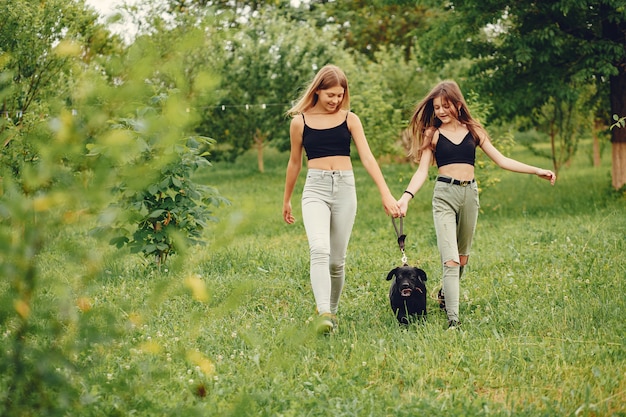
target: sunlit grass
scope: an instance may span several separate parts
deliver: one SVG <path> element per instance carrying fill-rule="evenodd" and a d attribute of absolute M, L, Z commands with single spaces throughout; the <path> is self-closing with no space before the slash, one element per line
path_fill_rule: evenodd
<path fill-rule="evenodd" d="M 418 263 L 429 275 L 429 315 L 425 324 L 400 329 L 388 306 L 386 273 L 401 261 L 390 219 L 384 214 L 376 188 L 361 166 L 356 164 L 359 210 L 349 250 L 346 288 L 341 302 L 339 332 L 329 337 L 316 336 L 309 325 L 315 309 L 308 276 L 308 250 L 298 206 L 303 174 L 292 201 L 298 222 L 288 227 L 281 218 L 285 155 L 269 152 L 264 175 L 254 171 L 254 155 L 246 155 L 235 165 L 217 164 L 201 177 L 234 203 L 215 212 L 221 221 L 209 227 L 206 246 L 196 247 L 161 272 L 148 267 L 140 258 L 116 251 L 104 243 L 82 237 L 86 230 L 67 230 L 57 246 L 40 257 L 42 285 L 38 300 L 65 326 L 64 348 L 71 360 L 64 372 L 81 397 L 72 407 L 78 415 L 253 415 L 284 416 L 543 415 L 623 415 L 626 411 L 626 339 L 623 254 L 626 249 L 623 199 L 609 192 L 608 167 L 592 168 L 583 159 L 561 172 L 556 188 L 534 177 L 497 171 L 501 182 L 481 192 L 481 211 L 472 258 L 462 281 L 461 302 L 462 331 L 445 331 L 446 320 L 432 296 L 442 280 L 430 208 L 431 182 L 412 201 L 405 225 L 409 263 Z M 405 165 L 385 165 L 383 170 L 393 192 L 400 195 L 415 168 Z M 546 165 L 520 149 L 515 156 L 536 164 Z M 43 316 L 36 326 L 47 325 Z"/>

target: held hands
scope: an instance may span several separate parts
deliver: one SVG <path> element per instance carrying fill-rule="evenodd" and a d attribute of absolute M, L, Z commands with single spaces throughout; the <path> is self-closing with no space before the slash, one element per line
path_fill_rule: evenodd
<path fill-rule="evenodd" d="M 391 216 L 395 218 L 400 217 L 401 215 L 400 209 L 394 197 L 389 193 L 387 196 L 383 197 L 383 204 L 386 214 Z"/>
<path fill-rule="evenodd" d="M 408 209 L 408 205 L 410 200 L 412 197 L 405 193 L 401 196 L 401 197 L 397 202 L 400 211 L 400 215 L 401 217 L 405 217 L 407 213 Z"/>
<path fill-rule="evenodd" d="M 550 170 L 538 169 L 536 173 L 536 175 L 543 179 L 549 180 L 551 185 L 554 185 L 556 180 L 556 174 Z"/>

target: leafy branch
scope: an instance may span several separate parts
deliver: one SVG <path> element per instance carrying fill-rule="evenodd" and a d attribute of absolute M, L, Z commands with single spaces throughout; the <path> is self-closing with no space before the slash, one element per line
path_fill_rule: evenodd
<path fill-rule="evenodd" d="M 622 117 L 620 117 L 616 114 L 613 115 L 613 119 L 615 122 L 610 127 L 611 130 L 615 128 L 624 128 L 626 125 L 626 116 Z"/>

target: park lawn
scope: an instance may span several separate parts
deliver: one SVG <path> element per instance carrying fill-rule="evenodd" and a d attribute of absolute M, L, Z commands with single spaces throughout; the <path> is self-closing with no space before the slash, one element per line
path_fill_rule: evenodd
<path fill-rule="evenodd" d="M 549 415 L 608 416 L 626 415 L 626 305 L 623 255 L 626 250 L 624 199 L 610 190 L 610 155 L 604 155 L 604 167 L 591 167 L 583 149 L 571 166 L 562 169 L 555 188 L 539 178 L 496 170 L 499 183 L 481 190 L 481 210 L 473 252 L 461 284 L 461 330 L 446 331 L 446 319 L 434 299 L 441 277 L 430 206 L 432 180 L 414 198 L 404 223 L 409 263 L 418 265 L 428 273 L 429 315 L 425 323 L 400 329 L 388 306 L 386 273 L 401 262 L 394 229 L 384 213 L 377 190 L 363 168 L 355 161 L 359 208 L 347 259 L 347 280 L 339 311 L 339 331 L 327 338 L 311 332 L 314 304 L 308 277 L 308 248 L 300 214 L 299 196 L 305 176 L 301 174 L 292 203 L 298 222 L 290 227 L 281 218 L 284 171 L 288 155 L 268 150 L 264 175 L 255 170 L 255 155 L 246 154 L 234 164 L 218 163 L 200 175 L 233 203 L 215 211 L 220 221 L 207 228 L 207 245 L 190 249 L 157 271 L 139 257 L 123 253 L 85 236 L 83 230 L 69 230 L 58 239 L 71 242 L 52 247 L 39 259 L 42 285 L 38 299 L 63 327 L 55 344 L 68 358 L 68 366 L 58 369 L 74 392 L 66 396 L 73 415 L 90 416 L 120 415 L 279 416 Z M 386 164 L 382 168 L 391 190 L 399 197 L 415 168 L 407 164 Z M 516 147 L 513 157 L 549 168 L 549 162 Z M 67 254 L 73 251 L 102 254 L 92 262 L 77 262 Z M 51 343 L 34 331 L 33 345 Z M 46 327 L 43 317 L 34 327 Z"/>

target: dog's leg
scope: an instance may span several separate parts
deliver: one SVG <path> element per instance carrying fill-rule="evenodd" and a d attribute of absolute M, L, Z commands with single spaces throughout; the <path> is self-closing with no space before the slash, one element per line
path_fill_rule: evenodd
<path fill-rule="evenodd" d="M 396 297 L 392 298 L 390 294 L 391 309 L 394 314 L 400 325 L 408 324 L 407 313 L 408 313 L 406 303 L 403 301 L 398 300 L 400 294 L 396 294 Z"/>
<path fill-rule="evenodd" d="M 399 322 L 400 325 L 408 325 L 409 323 L 407 312 L 407 308 L 406 303 L 403 302 L 397 313 L 397 318 Z"/>

